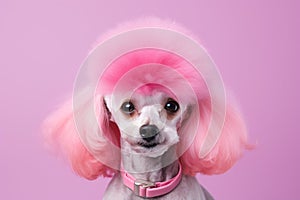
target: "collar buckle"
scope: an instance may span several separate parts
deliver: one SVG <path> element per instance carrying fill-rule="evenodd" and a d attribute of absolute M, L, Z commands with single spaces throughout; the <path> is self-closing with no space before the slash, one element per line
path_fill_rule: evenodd
<path fill-rule="evenodd" d="M 152 188 L 156 186 L 156 184 L 152 182 L 140 179 L 136 179 L 134 182 L 134 191 L 135 195 L 141 196 L 142 197 L 146 197 L 146 192 L 145 192 L 147 188 Z"/>

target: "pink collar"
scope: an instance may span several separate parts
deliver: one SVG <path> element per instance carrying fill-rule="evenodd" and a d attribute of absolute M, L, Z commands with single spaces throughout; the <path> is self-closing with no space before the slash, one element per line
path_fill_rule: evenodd
<path fill-rule="evenodd" d="M 182 167 L 180 163 L 179 165 L 179 170 L 177 175 L 171 179 L 167 181 L 161 182 L 153 182 L 137 179 L 136 179 L 131 175 L 123 170 L 122 169 L 121 173 L 123 179 L 123 183 L 137 195 L 141 197 L 148 198 L 164 195 L 170 192 L 180 183 L 182 176 Z"/>

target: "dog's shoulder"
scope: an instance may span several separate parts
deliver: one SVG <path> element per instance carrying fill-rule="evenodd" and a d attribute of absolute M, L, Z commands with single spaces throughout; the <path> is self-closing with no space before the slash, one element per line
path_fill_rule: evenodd
<path fill-rule="evenodd" d="M 116 199 L 125 200 L 129 199 L 130 192 L 128 188 L 124 186 L 123 182 L 122 181 L 121 175 L 118 173 L 114 175 L 114 176 L 108 185 L 103 197 L 103 200 L 107 200 Z"/>
<path fill-rule="evenodd" d="M 167 195 L 168 197 L 165 199 L 180 200 L 214 200 L 212 196 L 207 191 L 204 187 L 200 185 L 195 177 L 189 176 L 184 175 L 180 183 L 175 190 Z"/>

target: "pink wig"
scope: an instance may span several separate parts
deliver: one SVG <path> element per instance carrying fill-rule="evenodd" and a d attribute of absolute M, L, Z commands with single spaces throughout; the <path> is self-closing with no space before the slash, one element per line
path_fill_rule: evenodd
<path fill-rule="evenodd" d="M 222 131 L 218 140 L 211 151 L 203 157 L 200 152 L 207 134 L 209 125 L 211 120 L 212 111 L 211 98 L 206 83 L 196 70 L 186 61 L 179 56 L 168 52 L 155 49 L 141 49 L 116 58 L 112 64 L 107 68 L 100 81 L 94 98 L 87 98 L 86 91 L 82 90 L 80 94 L 82 97 L 80 105 L 75 107 L 72 106 L 72 100 L 70 100 L 46 119 L 43 128 L 48 143 L 52 146 L 57 147 L 67 158 L 70 162 L 75 172 L 79 175 L 88 179 L 94 179 L 101 175 L 104 176 L 110 176 L 117 171 L 117 167 L 110 166 L 118 166 L 120 159 L 120 152 L 118 151 L 120 138 L 120 133 L 116 124 L 110 120 L 110 114 L 104 101 L 104 96 L 110 94 L 120 78 L 129 71 L 144 64 L 154 63 L 170 67 L 180 74 L 188 81 L 195 93 L 197 99 L 193 102 L 193 98 L 186 94 L 182 94 L 182 99 L 187 103 L 198 104 L 200 116 L 191 116 L 179 131 L 179 134 L 189 133 L 194 130 L 197 123 L 195 120 L 200 120 L 200 125 L 191 144 L 179 158 L 182 164 L 184 173 L 192 176 L 197 173 L 212 174 L 222 173 L 229 169 L 237 160 L 247 146 L 246 128 L 239 112 L 231 102 L 226 102 L 226 113 Z M 179 26 L 172 23 L 151 18 L 139 21 L 135 23 L 118 27 L 117 30 L 103 36 L 100 41 L 125 30 L 143 27 L 157 27 L 175 30 L 190 35 L 186 30 Z M 180 88 L 180 83 L 175 80 L 179 77 L 166 77 L 163 70 L 149 68 L 147 73 L 156 75 L 150 81 L 155 82 L 159 79 L 161 84 L 172 85 L 176 88 Z M 142 83 L 147 83 L 145 76 L 139 75 L 131 84 Z M 74 118 L 74 114 L 79 113 L 81 126 L 77 128 Z M 97 121 L 90 120 L 92 115 L 97 115 Z M 182 141 L 179 145 L 187 145 L 186 141 Z M 77 134 L 79 128 L 82 135 Z M 197 112 L 193 112 L 191 115 L 197 114 Z"/>

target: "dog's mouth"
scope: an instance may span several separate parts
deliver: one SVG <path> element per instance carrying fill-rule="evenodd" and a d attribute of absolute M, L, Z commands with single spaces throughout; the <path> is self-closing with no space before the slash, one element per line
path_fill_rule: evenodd
<path fill-rule="evenodd" d="M 153 148 L 157 146 L 158 145 L 160 144 L 157 142 L 138 142 L 138 145 L 143 147 L 146 148 Z"/>

